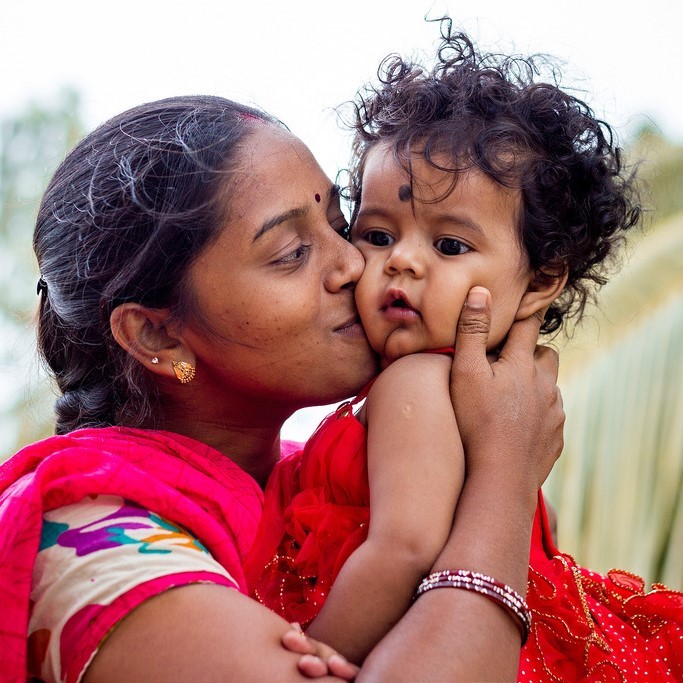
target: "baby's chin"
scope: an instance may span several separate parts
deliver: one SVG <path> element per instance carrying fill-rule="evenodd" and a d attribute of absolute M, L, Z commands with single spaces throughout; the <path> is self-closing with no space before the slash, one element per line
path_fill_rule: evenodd
<path fill-rule="evenodd" d="M 383 369 L 396 360 L 404 356 L 417 353 L 432 352 L 438 350 L 452 348 L 454 342 L 446 343 L 427 343 L 423 340 L 418 341 L 403 338 L 393 339 L 390 337 L 383 348 L 376 351 L 380 354 L 380 367 Z"/>

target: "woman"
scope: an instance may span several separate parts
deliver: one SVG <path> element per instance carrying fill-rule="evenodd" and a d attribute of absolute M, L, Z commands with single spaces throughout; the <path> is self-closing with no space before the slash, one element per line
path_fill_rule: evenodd
<path fill-rule="evenodd" d="M 346 229 L 337 192 L 304 145 L 272 117 L 220 98 L 186 97 L 147 104 L 115 117 L 83 140 L 58 169 L 44 196 L 33 241 L 40 269 L 39 347 L 58 384 L 56 437 L 24 449 L 0 469 L 3 523 L 0 636 L 9 677 L 24 677 L 27 648 L 30 674 L 48 680 L 291 680 L 330 673 L 349 678 L 355 671 L 317 644 L 292 633 L 288 624 L 247 596 L 241 563 L 258 525 L 263 486 L 276 460 L 290 447 L 279 440 L 281 424 L 300 407 L 338 401 L 360 390 L 377 366 L 357 317 L 352 291 L 364 265 L 361 256 L 340 234 Z M 485 355 L 490 314 L 487 292 L 474 288 L 461 315 L 451 385 L 468 462 L 468 474 L 451 534 L 433 569 L 467 568 L 482 571 L 523 592 L 537 491 L 561 449 L 563 414 L 556 383 L 557 355 L 536 347 L 540 318 L 516 324 L 499 360 L 490 367 Z M 521 643 L 514 622 L 494 603 L 461 591 L 432 591 L 420 598 L 368 657 L 357 679 L 513 679 Z"/>

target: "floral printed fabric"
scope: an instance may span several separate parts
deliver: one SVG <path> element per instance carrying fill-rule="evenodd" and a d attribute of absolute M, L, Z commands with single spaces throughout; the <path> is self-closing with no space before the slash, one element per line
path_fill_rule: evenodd
<path fill-rule="evenodd" d="M 145 599 L 174 586 L 203 581 L 236 587 L 236 582 L 196 538 L 152 512 L 116 496 L 92 496 L 78 503 L 47 512 L 44 516 L 40 545 L 34 568 L 28 642 L 29 674 L 45 681 L 68 681 L 80 678 L 103 636 L 135 606 Z"/>
<path fill-rule="evenodd" d="M 199 540 L 218 564 L 232 577 L 240 592 L 247 593 L 243 567 L 244 557 L 251 546 L 262 514 L 263 494 L 258 484 L 226 455 L 191 438 L 163 431 L 111 427 L 79 430 L 66 435 L 55 436 L 28 446 L 0 465 L 0 647 L 0 664 L 3 681 L 25 681 L 27 677 L 29 620 L 33 613 L 34 568 L 43 542 L 50 542 L 50 524 L 43 538 L 44 520 L 60 523 L 49 516 L 51 512 L 98 496 L 116 496 L 154 514 Z M 69 646 L 79 651 L 63 674 L 67 681 L 76 680 L 105 636 L 116 624 L 115 614 L 125 615 L 147 598 L 175 585 L 196 581 L 198 577 L 166 572 L 164 577 L 147 581 L 118 597 L 106 611 L 107 619 L 99 618 L 88 628 L 86 641 L 71 640 Z M 34 635 L 33 652 L 46 651 L 45 634 Z M 281 442 L 283 456 L 295 450 L 299 446 L 291 442 Z M 135 563 L 140 561 L 139 544 L 133 543 Z M 102 561 L 100 578 L 109 574 L 109 566 Z M 80 582 L 83 590 L 92 577 L 85 573 Z M 218 581 L 222 576 L 214 573 L 209 580 Z M 62 667 L 66 661 L 65 652 L 60 652 Z M 72 547 L 72 559 L 80 560 Z"/>

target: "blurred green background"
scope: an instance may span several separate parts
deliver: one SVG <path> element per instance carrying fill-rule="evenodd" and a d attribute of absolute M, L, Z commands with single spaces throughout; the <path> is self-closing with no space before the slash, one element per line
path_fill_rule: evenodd
<path fill-rule="evenodd" d="M 631 240 L 624 255 L 621 271 L 600 291 L 598 307 L 591 308 L 571 339 L 560 341 L 560 380 L 567 416 L 564 454 L 553 471 L 546 491 L 558 510 L 560 546 L 586 565 L 605 571 L 613 567 L 628 569 L 652 581 L 661 581 L 674 588 L 683 588 L 683 359 L 681 340 L 683 336 L 683 147 L 670 144 L 651 129 L 644 129 L 630 145 L 630 158 L 639 160 L 645 204 L 650 207 L 642 233 Z"/>

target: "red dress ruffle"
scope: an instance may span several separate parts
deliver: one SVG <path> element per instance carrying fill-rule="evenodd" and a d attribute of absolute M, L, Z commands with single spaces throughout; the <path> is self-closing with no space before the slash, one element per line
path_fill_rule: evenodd
<path fill-rule="evenodd" d="M 571 556 L 560 552 L 553 544 L 541 493 L 532 535 L 527 600 L 532 613 L 532 626 L 527 644 L 522 648 L 518 680 L 524 683 L 604 682 L 629 683 L 639 681 L 665 683 L 683 680 L 683 594 L 657 584 L 647 593 L 642 578 L 615 569 L 602 576 L 578 565 Z M 244 566 L 253 596 L 286 619 L 306 625 L 317 615 L 343 563 L 366 538 L 369 518 L 369 493 L 366 454 L 366 431 L 352 413 L 353 403 L 343 405 L 323 421 L 304 449 L 280 461 L 266 487 L 264 513 L 255 543 Z"/>
<path fill-rule="evenodd" d="M 369 493 L 366 451 L 366 430 L 353 414 L 353 407 L 365 394 L 351 402 L 343 404 L 323 421 L 301 451 L 282 459 L 275 468 L 266 487 L 263 517 L 254 545 L 245 562 L 245 572 L 253 596 L 289 621 L 295 621 L 305 626 L 317 615 L 340 569 L 351 553 L 366 540 L 369 515 Z"/>

